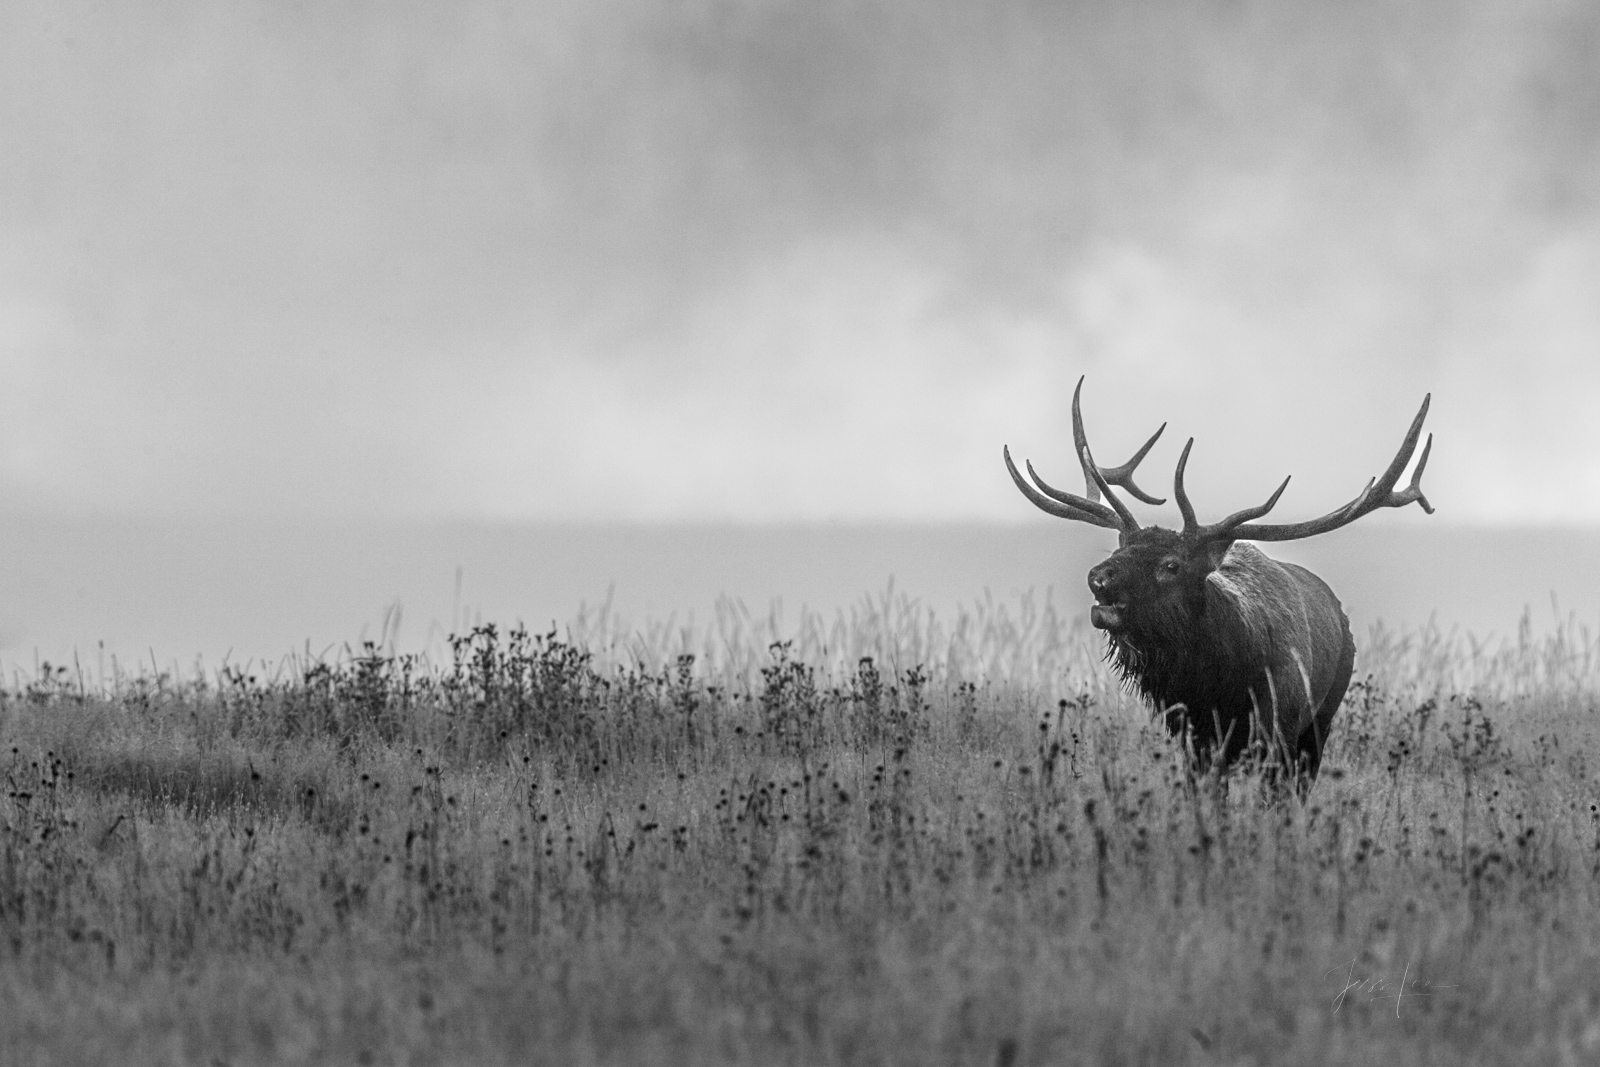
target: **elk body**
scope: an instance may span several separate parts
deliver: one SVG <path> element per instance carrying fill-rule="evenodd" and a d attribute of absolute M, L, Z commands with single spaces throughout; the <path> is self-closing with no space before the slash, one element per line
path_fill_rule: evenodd
<path fill-rule="evenodd" d="M 1172 733 L 1184 736 L 1203 768 L 1215 758 L 1225 770 L 1249 750 L 1259 752 L 1274 779 L 1292 774 L 1303 792 L 1317 775 L 1330 725 L 1345 693 L 1353 669 L 1354 644 L 1342 605 L 1327 584 L 1303 566 L 1272 560 L 1248 542 L 1295 540 L 1338 529 L 1379 508 L 1419 503 L 1428 514 L 1434 511 L 1419 487 L 1431 446 L 1430 435 L 1406 489 L 1394 490 L 1418 443 L 1430 399 L 1426 397 L 1390 467 L 1346 505 L 1317 519 L 1288 525 L 1254 522 L 1273 508 L 1289 482 L 1287 478 L 1263 505 L 1237 512 L 1212 525 L 1199 525 L 1183 484 L 1193 438 L 1185 445 L 1176 468 L 1173 491 L 1185 524 L 1180 531 L 1140 526 L 1111 488 L 1114 484 L 1145 503 L 1164 504 L 1135 486 L 1132 473 L 1165 429 L 1165 423 L 1126 464 L 1111 469 L 1094 464 L 1080 413 L 1081 378 L 1072 405 L 1074 441 L 1087 488 L 1084 497 L 1050 487 L 1026 464 L 1031 483 L 1020 475 L 1006 447 L 1002 452 L 1011 477 L 1029 501 L 1050 514 L 1119 531 L 1119 549 L 1089 572 L 1092 623 L 1108 636 L 1108 657 L 1124 679 L 1149 699 Z"/>

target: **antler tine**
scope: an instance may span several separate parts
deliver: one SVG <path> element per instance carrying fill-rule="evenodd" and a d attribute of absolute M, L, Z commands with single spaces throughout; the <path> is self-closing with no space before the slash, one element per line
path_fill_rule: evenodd
<path fill-rule="evenodd" d="M 1431 449 L 1431 433 L 1427 439 L 1407 487 L 1397 492 L 1394 487 L 1412 457 L 1431 403 L 1431 394 L 1427 394 L 1411 424 L 1399 450 L 1391 463 L 1381 476 L 1368 482 L 1367 486 L 1348 504 L 1319 518 L 1296 524 L 1243 524 L 1226 532 L 1238 540 L 1281 541 L 1299 539 L 1330 531 L 1346 525 L 1379 508 L 1402 507 L 1415 502 L 1431 515 L 1434 510 L 1422 491 L 1421 480 Z M 1224 520 L 1218 527 L 1226 527 L 1229 520 Z"/>
<path fill-rule="evenodd" d="M 1433 514 L 1435 510 L 1422 491 L 1420 481 L 1431 451 L 1432 434 L 1430 433 L 1424 444 L 1423 452 L 1419 458 L 1408 487 L 1395 496 L 1405 498 L 1397 507 L 1414 500 L 1420 505 L 1426 514 Z"/>
<path fill-rule="evenodd" d="M 1174 475 L 1174 495 L 1184 521 L 1184 533 L 1194 533 L 1199 527 L 1194 509 L 1185 489 L 1183 480 L 1187 462 L 1194 440 L 1191 436 L 1186 443 L 1181 453 Z"/>
<path fill-rule="evenodd" d="M 1379 491 L 1387 497 L 1393 496 L 1392 490 L 1411 458 L 1421 433 L 1423 423 L 1431 403 L 1431 393 L 1426 395 L 1420 408 L 1409 428 L 1401 446 L 1391 464 L 1377 480 Z M 1377 506 L 1399 506 L 1391 503 Z"/>
<path fill-rule="evenodd" d="M 1203 527 L 1199 525 L 1183 483 L 1187 462 L 1194 440 L 1190 438 L 1182 451 L 1174 476 L 1174 493 L 1184 520 L 1183 534 L 1203 540 L 1225 539 L 1233 529 L 1250 520 L 1263 516 L 1274 507 L 1289 483 L 1290 478 L 1286 477 L 1277 489 L 1264 504 L 1236 512 L 1217 523 Z"/>
<path fill-rule="evenodd" d="M 1008 446 L 1003 446 L 1003 458 L 1007 469 L 1016 485 L 1029 500 L 1042 510 L 1057 517 L 1080 521 L 1107 528 L 1120 530 L 1124 529 L 1118 517 L 1104 505 L 1055 490 L 1049 490 L 1051 495 L 1047 496 L 1027 483 L 1017 470 L 1010 456 Z M 1030 463 L 1029 472 L 1033 474 Z M 1045 488 L 1041 481 L 1040 488 Z"/>
<path fill-rule="evenodd" d="M 1114 510 L 1119 520 L 1119 524 L 1124 533 L 1139 530 L 1139 524 L 1128 508 L 1113 494 L 1100 470 L 1093 460 L 1086 441 L 1080 441 L 1078 448 L 1080 463 L 1086 475 L 1086 480 L 1091 480 L 1104 496 Z"/>
<path fill-rule="evenodd" d="M 1030 478 L 1039 491 L 1048 497 L 1066 506 L 1094 517 L 1095 521 L 1113 528 L 1120 528 L 1120 522 L 1114 511 L 1105 505 L 1055 488 L 1044 481 L 1037 473 L 1029 461 L 1025 461 L 1025 467 Z M 1008 450 L 1004 450 L 1008 456 Z"/>
<path fill-rule="evenodd" d="M 1074 443 L 1084 469 L 1086 492 L 1090 500 L 1098 501 L 1102 489 L 1107 485 L 1116 485 L 1127 490 L 1132 496 L 1146 503 L 1158 506 L 1165 503 L 1164 499 L 1154 497 L 1137 486 L 1133 481 L 1134 471 L 1163 433 L 1167 424 L 1163 424 L 1127 462 L 1117 467 L 1102 467 L 1094 465 L 1099 477 L 1092 475 L 1084 457 L 1090 452 L 1082 420 L 1080 402 L 1082 386 L 1086 376 L 1081 376 L 1075 388 L 1072 407 Z M 1120 512 L 1124 511 L 1108 490 L 1105 495 Z"/>
<path fill-rule="evenodd" d="M 1128 491 L 1131 495 L 1145 503 L 1158 506 L 1166 502 L 1164 498 L 1156 498 L 1139 488 L 1132 480 L 1134 470 L 1148 453 L 1163 433 L 1167 424 L 1163 423 L 1131 459 L 1122 465 L 1112 468 L 1099 468 L 1101 475 L 1108 484 L 1120 486 Z"/>
<path fill-rule="evenodd" d="M 1274 507 L 1290 482 L 1290 476 L 1286 476 L 1284 480 L 1266 502 L 1258 506 L 1241 510 L 1232 514 L 1215 524 L 1202 528 L 1199 532 L 1200 539 L 1206 540 L 1224 537 L 1229 535 L 1244 523 L 1263 516 Z"/>
<path fill-rule="evenodd" d="M 1080 403 L 1081 391 L 1086 375 L 1080 377 L 1074 391 L 1071 411 L 1073 426 L 1074 450 L 1083 468 L 1086 486 L 1086 494 L 1090 500 L 1096 501 L 1100 500 L 1100 490 L 1099 481 L 1092 472 L 1093 464 L 1088 461 L 1088 444 L 1082 420 Z"/>

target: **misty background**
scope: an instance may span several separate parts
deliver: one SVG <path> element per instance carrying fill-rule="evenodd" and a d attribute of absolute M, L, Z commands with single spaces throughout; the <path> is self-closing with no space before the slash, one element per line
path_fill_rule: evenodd
<path fill-rule="evenodd" d="M 1081 564 L 1106 548 L 1103 532 L 1039 515 L 1015 492 L 998 460 L 1002 442 L 1058 484 L 1075 485 L 1067 411 L 1079 375 L 1095 454 L 1115 463 L 1169 421 L 1141 480 L 1161 496 L 1184 438 L 1197 438 L 1187 480 L 1204 521 L 1257 502 L 1293 473 L 1275 518 L 1304 519 L 1345 501 L 1386 464 L 1425 392 L 1436 442 L 1424 485 L 1439 514 L 1391 510 L 1294 552 L 1314 554 L 1357 618 L 1426 619 L 1508 630 L 1522 604 L 1600 616 L 1600 9 L 1589 3 L 1204 3 L 642 2 L 138 5 L 0 0 L 0 521 L 10 531 L 0 569 L 0 664 L 108 646 L 127 659 L 276 653 L 355 637 L 401 603 L 411 639 L 471 617 L 557 619 L 607 596 L 637 613 L 704 611 L 717 591 L 835 607 L 888 582 L 940 606 L 1052 584 L 1068 609 L 1084 600 Z"/>

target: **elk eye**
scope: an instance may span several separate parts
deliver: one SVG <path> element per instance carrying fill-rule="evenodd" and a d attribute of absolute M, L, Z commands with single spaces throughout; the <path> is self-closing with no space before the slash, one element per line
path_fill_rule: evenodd
<path fill-rule="evenodd" d="M 1162 566 L 1164 571 L 1169 574 L 1177 574 L 1181 569 L 1178 561 L 1174 560 L 1166 560 Z"/>

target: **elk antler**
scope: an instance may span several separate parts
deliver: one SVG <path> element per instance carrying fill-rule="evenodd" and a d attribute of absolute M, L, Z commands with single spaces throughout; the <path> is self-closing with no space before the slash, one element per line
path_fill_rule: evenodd
<path fill-rule="evenodd" d="M 1373 480 L 1349 503 L 1319 518 L 1292 524 L 1258 524 L 1250 521 L 1265 515 L 1277 502 L 1289 482 L 1288 477 L 1263 505 L 1237 512 L 1213 525 L 1199 526 L 1183 485 L 1183 478 L 1192 439 L 1185 445 L 1175 473 L 1174 493 L 1184 518 L 1184 534 L 1200 541 L 1228 540 L 1283 541 L 1306 538 L 1342 527 L 1381 507 L 1401 507 L 1417 501 L 1428 515 L 1435 511 L 1421 490 L 1420 481 L 1431 450 L 1430 434 L 1407 487 L 1397 492 L 1394 487 L 1414 453 L 1431 400 L 1427 394 L 1396 456 L 1382 475 Z"/>
<path fill-rule="evenodd" d="M 1119 486 L 1141 501 L 1157 505 L 1165 502 L 1146 493 L 1133 483 L 1133 473 L 1164 431 L 1165 422 L 1128 461 L 1117 467 L 1100 467 L 1093 461 L 1082 422 L 1080 399 L 1084 377 L 1080 378 L 1074 393 L 1072 408 L 1074 443 L 1085 478 L 1087 496 L 1079 496 L 1054 488 L 1040 478 L 1029 463 L 1025 464 L 1033 486 L 1023 479 L 1012 462 L 1008 447 L 1003 447 L 1003 457 L 1007 468 L 1017 486 L 1030 501 L 1047 513 L 1129 533 L 1140 529 L 1131 511 L 1109 490 L 1111 485 Z M 1111 507 L 1099 503 L 1102 492 Z"/>
<path fill-rule="evenodd" d="M 1140 449 L 1125 463 L 1114 468 L 1096 467 L 1090 459 L 1088 443 L 1082 420 L 1080 403 L 1081 389 L 1085 376 L 1081 376 L 1075 388 L 1072 407 L 1074 443 L 1085 473 L 1086 490 L 1091 500 L 1098 500 L 1101 490 L 1116 507 L 1115 499 L 1105 487 L 1109 484 L 1124 488 L 1134 497 L 1148 504 L 1161 505 L 1166 500 L 1155 498 L 1137 487 L 1132 480 L 1133 472 L 1165 430 L 1166 423 L 1162 424 Z M 1048 489 L 1035 476 L 1035 481 L 1048 493 Z M 1091 471 L 1097 472 L 1097 476 L 1091 478 Z"/>

